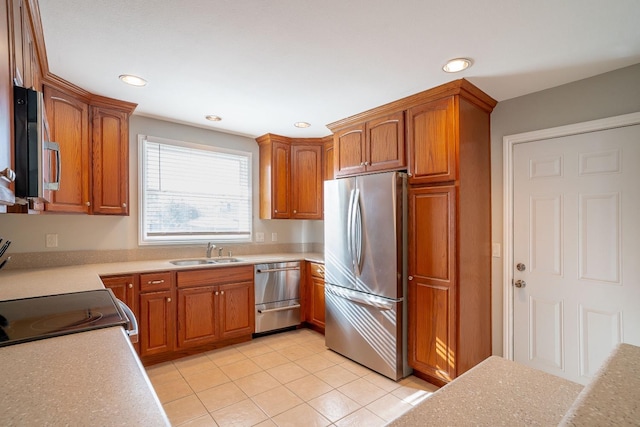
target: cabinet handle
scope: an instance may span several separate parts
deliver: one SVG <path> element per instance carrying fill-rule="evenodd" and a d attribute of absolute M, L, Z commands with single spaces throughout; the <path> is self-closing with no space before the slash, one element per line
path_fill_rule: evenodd
<path fill-rule="evenodd" d="M 278 210 L 276 209 L 275 208 L 274 213 L 278 213 Z"/>
<path fill-rule="evenodd" d="M 411 281 L 413 280 L 413 276 L 408 276 L 408 280 Z"/>
<path fill-rule="evenodd" d="M 224 291 L 219 292 L 222 294 L 220 295 L 224 295 Z"/>
<path fill-rule="evenodd" d="M 293 213 L 296 214 L 297 212 L 297 210 L 293 210 Z"/>
<path fill-rule="evenodd" d="M 133 284 L 131 283 L 129 283 L 128 286 L 129 289 L 132 289 L 133 288 Z"/>
<path fill-rule="evenodd" d="M 367 161 L 365 161 L 364 164 L 365 166 L 369 166 L 371 164 Z"/>
<path fill-rule="evenodd" d="M 360 166 L 364 166 L 365 164 L 366 163 L 362 162 L 361 161 Z"/>
<path fill-rule="evenodd" d="M 127 206 L 127 204 L 126 203 L 122 203 L 122 208 L 126 208 Z"/>
<path fill-rule="evenodd" d="M 324 271 L 322 268 L 318 268 L 317 271 L 318 274 L 323 275 L 324 275 L 325 272 Z"/>
<path fill-rule="evenodd" d="M 88 200 L 86 203 L 85 201 L 85 205 L 88 207 L 92 205 L 91 204 Z"/>
<path fill-rule="evenodd" d="M 218 296 L 219 294 L 218 290 L 217 292 L 216 290 L 215 295 Z"/>
<path fill-rule="evenodd" d="M 161 280 L 156 280 L 148 281 L 148 284 L 163 284 L 165 282 L 162 278 Z"/>
<path fill-rule="evenodd" d="M 167 299 L 167 303 L 170 303 L 172 300 L 169 296 Z"/>

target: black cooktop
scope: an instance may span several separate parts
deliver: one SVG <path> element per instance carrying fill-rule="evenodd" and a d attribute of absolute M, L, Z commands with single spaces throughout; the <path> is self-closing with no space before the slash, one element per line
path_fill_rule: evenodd
<path fill-rule="evenodd" d="M 124 326 L 128 325 L 128 319 L 121 310 L 111 290 L 107 289 L 95 290 L 12 300 L 0 301 L 0 347 L 46 338 L 114 326 Z"/>

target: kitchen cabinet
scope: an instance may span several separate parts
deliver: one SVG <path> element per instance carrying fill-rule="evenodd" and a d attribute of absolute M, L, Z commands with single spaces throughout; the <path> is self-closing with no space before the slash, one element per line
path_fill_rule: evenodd
<path fill-rule="evenodd" d="M 92 126 L 92 213 L 97 214 L 120 215 L 128 215 L 129 211 L 129 145 L 128 125 L 129 119 L 127 112 L 102 106 L 91 106 Z"/>
<path fill-rule="evenodd" d="M 90 213 L 90 166 L 91 168 L 89 129 L 89 104 L 68 92 L 45 85 L 44 90 L 45 105 L 50 131 L 50 137 L 60 145 L 61 168 L 60 187 L 58 191 L 48 191 L 46 195 L 48 202 L 44 205 L 45 211 L 71 213 Z"/>
<path fill-rule="evenodd" d="M 334 180 L 334 158 L 333 135 L 328 137 L 324 138 L 323 142 L 324 148 L 324 155 L 323 159 L 324 169 L 324 180 Z"/>
<path fill-rule="evenodd" d="M 134 274 L 129 275 L 113 276 L 100 277 L 105 287 L 111 289 L 115 297 L 126 304 L 133 311 L 136 320 L 140 318 L 139 311 L 139 291 L 138 276 Z M 139 353 L 139 341 L 132 344 Z"/>
<path fill-rule="evenodd" d="M 177 272 L 178 302 L 178 342 L 177 348 L 181 349 L 215 343 L 221 340 L 246 336 L 251 336 L 254 330 L 254 315 L 253 268 L 249 266 L 182 271 Z"/>
<path fill-rule="evenodd" d="M 161 272 L 159 273 L 148 273 L 140 274 L 140 293 L 139 298 L 140 302 L 139 333 L 140 357 L 162 355 L 172 352 L 175 347 L 175 319 L 176 315 L 175 290 L 173 283 L 174 272 Z"/>
<path fill-rule="evenodd" d="M 405 140 L 404 111 L 396 111 L 359 123 L 354 124 L 343 128 L 339 126 L 329 125 L 334 134 L 334 169 L 336 177 L 350 176 L 359 174 L 403 169 L 406 167 Z"/>
<path fill-rule="evenodd" d="M 59 191 L 47 192 L 49 203 L 45 203 L 44 210 L 51 212 L 119 215 L 128 215 L 129 209 L 128 193 L 129 159 L 128 151 L 129 147 L 128 123 L 131 105 L 100 97 L 93 97 L 89 94 L 69 87 L 58 81 L 44 84 L 45 105 L 50 128 L 51 138 L 60 144 L 61 166 L 61 183 Z"/>
<path fill-rule="evenodd" d="M 457 146 L 456 109 L 457 99 L 454 95 L 409 109 L 407 113 L 408 129 L 408 143 L 410 155 L 409 168 L 410 176 L 409 180 L 410 184 L 426 184 L 430 183 L 452 181 L 458 178 L 457 171 Z"/>
<path fill-rule="evenodd" d="M 491 355 L 491 292 L 490 137 L 489 129 L 491 108 L 496 102 L 464 82 L 459 92 L 413 106 L 407 110 L 407 121 L 410 165 L 409 214 L 408 234 L 409 238 L 408 291 L 408 359 L 415 372 L 432 382 L 442 385 L 457 377 Z"/>
<path fill-rule="evenodd" d="M 307 280 L 307 322 L 314 329 L 320 332 L 324 333 L 325 325 L 325 296 L 324 265 L 312 262 L 306 262 L 307 270 L 306 274 Z"/>
<path fill-rule="evenodd" d="M 299 139 L 294 139 L 272 134 L 267 134 L 256 139 L 260 148 L 260 219 L 322 219 L 323 157 L 324 147 L 322 139 L 317 138 Z"/>

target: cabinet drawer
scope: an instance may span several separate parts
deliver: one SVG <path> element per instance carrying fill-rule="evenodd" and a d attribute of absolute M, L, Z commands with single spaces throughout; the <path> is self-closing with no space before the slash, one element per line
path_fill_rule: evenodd
<path fill-rule="evenodd" d="M 198 270 L 180 271 L 177 274 L 177 287 L 183 287 L 206 285 L 213 285 L 248 281 L 253 282 L 253 266 L 240 266 L 234 267 L 215 268 Z"/>
<path fill-rule="evenodd" d="M 148 273 L 140 274 L 140 288 L 141 292 L 165 290 L 170 289 L 172 280 L 172 272 L 161 272 L 159 273 Z"/>
<path fill-rule="evenodd" d="M 324 265 L 318 263 L 310 262 L 310 266 L 311 276 L 319 278 L 324 279 Z"/>

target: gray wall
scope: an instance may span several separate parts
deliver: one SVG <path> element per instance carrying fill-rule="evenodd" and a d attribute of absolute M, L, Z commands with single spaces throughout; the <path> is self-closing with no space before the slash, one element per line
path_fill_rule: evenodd
<path fill-rule="evenodd" d="M 621 115 L 640 111 L 640 63 L 636 65 L 557 87 L 501 102 L 496 107 L 491 116 L 492 180 L 492 242 L 503 244 L 503 163 L 502 152 L 504 136 Z M 493 258 L 492 275 L 492 294 L 493 354 L 502 355 L 503 335 L 503 269 L 502 258 Z"/>
<path fill-rule="evenodd" d="M 133 115 L 130 121 L 130 217 L 116 217 L 95 215 L 38 215 L 4 214 L 0 215 L 0 237 L 13 241 L 11 253 L 62 251 L 134 249 L 138 247 L 138 133 L 159 137 L 217 146 L 226 148 L 252 152 L 253 210 L 253 232 L 261 231 L 265 233 L 265 243 L 271 243 L 271 233 L 277 233 L 277 243 L 322 243 L 322 221 L 276 220 L 259 220 L 259 176 L 258 169 L 259 161 L 258 146 L 254 139 Z M 45 236 L 48 232 L 58 234 L 59 246 L 55 248 L 45 248 Z"/>

